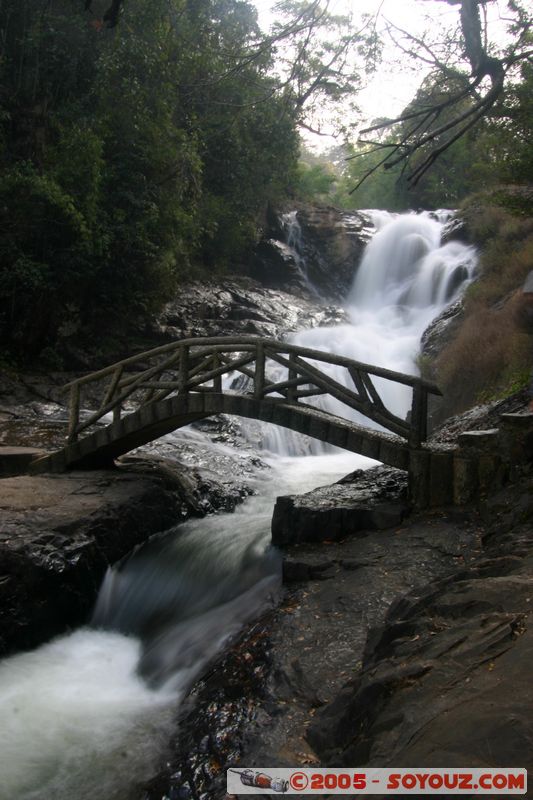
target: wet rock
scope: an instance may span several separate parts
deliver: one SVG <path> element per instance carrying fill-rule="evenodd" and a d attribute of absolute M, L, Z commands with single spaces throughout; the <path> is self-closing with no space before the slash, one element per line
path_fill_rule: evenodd
<path fill-rule="evenodd" d="M 128 466 L 111 471 L 80 472 L 36 477 L 22 476 L 0 479 L 0 655 L 36 646 L 69 627 L 85 622 L 91 610 L 107 566 L 123 557 L 135 546 L 156 532 L 164 530 L 192 515 L 200 516 L 219 507 L 226 508 L 242 500 L 239 490 L 228 500 L 223 489 L 213 478 L 206 484 L 205 477 L 181 470 L 175 465 L 130 459 Z"/>
<path fill-rule="evenodd" d="M 286 291 L 302 291 L 309 297 L 309 290 L 299 264 L 296 252 L 285 243 L 276 239 L 265 239 L 259 243 L 254 254 L 252 273 L 257 280 L 266 287 L 277 289 L 282 288 Z"/>
<path fill-rule="evenodd" d="M 533 528 L 523 520 L 533 513 L 531 494 L 533 480 L 531 475 L 487 500 L 486 518 L 490 521 L 482 553 L 473 562 L 392 604 L 384 622 L 369 632 L 361 674 L 345 686 L 330 706 L 319 713 L 308 729 L 308 739 L 325 763 L 379 765 L 393 762 L 399 767 L 417 764 L 448 766 L 519 766 L 531 769 L 531 743 L 533 736 L 530 708 L 533 697 L 529 676 L 533 647 L 532 623 L 533 551 Z"/>
<path fill-rule="evenodd" d="M 283 563 L 283 582 L 286 584 L 291 583 L 304 582 L 313 579 L 326 579 L 331 577 L 331 571 L 334 566 L 334 561 L 328 561 L 318 564 L 310 563 L 290 558 L 284 558 Z"/>
<path fill-rule="evenodd" d="M 318 707 L 329 706 L 345 684 L 358 673 L 365 653 L 368 629 L 382 624 L 390 606 L 415 587 L 418 595 L 433 578 L 443 579 L 470 561 L 475 553 L 478 542 L 476 527 L 465 515 L 439 513 L 408 520 L 392 530 L 377 531 L 363 538 L 353 537 L 327 544 L 305 543 L 287 546 L 287 559 L 308 565 L 331 563 L 331 579 L 312 578 L 300 584 L 292 584 L 284 602 L 276 613 L 270 632 L 270 655 L 272 663 L 253 724 L 248 728 L 247 744 L 241 763 L 287 765 L 321 763 L 321 755 L 307 737 L 307 732 L 322 715 Z M 410 680 L 417 671 L 416 667 L 405 674 Z M 297 677 L 302 674 L 307 678 L 304 686 Z"/>
<path fill-rule="evenodd" d="M 372 218 L 362 212 L 344 212 L 331 206 L 316 206 L 297 202 L 292 210 L 296 212 L 294 223 L 297 229 L 290 232 L 280 213 L 258 246 L 251 268 L 253 276 L 269 287 L 296 292 L 306 291 L 310 296 L 316 295 L 342 301 L 351 285 L 363 251 L 373 232 Z M 286 243 L 290 237 L 290 247 Z"/>
<path fill-rule="evenodd" d="M 502 400 L 498 400 L 476 406 L 463 413 L 449 418 L 438 427 L 431 435 L 431 442 L 438 443 L 456 443 L 463 432 L 468 431 L 479 431 L 500 428 L 502 414 L 518 412 L 523 412 L 526 408 L 529 401 L 528 390 L 525 388 Z"/>
<path fill-rule="evenodd" d="M 441 236 L 441 244 L 445 244 L 451 241 L 460 241 L 469 244 L 471 243 L 471 239 L 467 224 L 465 220 L 459 216 L 454 216 L 444 225 Z"/>
<path fill-rule="evenodd" d="M 331 699 L 356 668 L 363 652 L 368 623 L 381 619 L 393 598 L 405 593 L 405 586 L 420 585 L 431 575 L 441 575 L 452 568 L 456 558 L 463 555 L 473 534 L 462 518 L 454 523 L 431 518 L 400 530 L 380 532 L 363 539 L 354 538 L 329 545 L 305 544 L 289 547 L 288 560 L 301 564 L 311 573 L 316 570 L 316 576 L 302 586 L 289 592 L 280 608 L 270 613 L 255 625 L 251 637 L 247 636 L 219 662 L 194 692 L 195 704 L 181 721 L 171 763 L 181 765 L 180 780 L 191 771 L 195 793 L 206 791 L 210 797 L 223 799 L 224 773 L 228 767 L 255 764 L 289 765 L 318 762 L 304 736 L 308 726 L 318 708 Z M 149 800 L 161 800 L 169 795 L 172 776 L 161 774 L 150 788 Z M 210 777 L 201 764 L 215 760 L 220 771 Z M 199 752 L 206 730 L 210 733 L 210 752 Z M 322 575 L 333 571 L 333 580 L 322 580 Z M 356 562 L 358 570 L 350 569 Z"/>
<path fill-rule="evenodd" d="M 193 281 L 180 287 L 179 291 L 158 314 L 150 318 L 141 319 L 100 343 L 97 350 L 93 341 L 64 339 L 56 346 L 64 364 L 64 370 L 48 381 L 48 376 L 29 375 L 23 376 L 28 387 L 22 386 L 18 375 L 11 382 L 5 375 L 0 383 L 0 406 L 6 406 L 10 410 L 17 402 L 28 402 L 28 396 L 44 401 L 51 399 L 50 387 L 57 381 L 57 392 L 54 388 L 53 398 L 62 401 L 60 387 L 77 375 L 102 368 L 117 361 L 177 339 L 204 336 L 254 335 L 278 338 L 287 332 L 309 327 L 336 324 L 347 319 L 345 312 L 336 303 L 344 299 L 344 293 L 319 297 L 303 290 L 301 283 L 280 281 L 280 288 L 269 288 L 251 277 L 237 276 L 216 281 Z"/>
<path fill-rule="evenodd" d="M 369 216 L 361 212 L 342 212 L 333 207 L 322 207 L 301 205 L 298 209 L 298 218 L 301 226 L 303 241 L 307 244 L 304 254 L 307 258 L 310 276 L 316 284 L 332 296 L 343 298 L 351 285 L 364 249 L 374 231 L 373 223 Z"/>
<path fill-rule="evenodd" d="M 308 327 L 335 324 L 345 319 L 344 311 L 334 306 L 329 306 L 305 296 L 299 291 L 298 296 L 283 291 L 266 288 L 256 281 L 248 278 L 227 280 L 216 284 L 195 282 L 181 288 L 179 296 L 166 306 L 154 321 L 150 329 L 151 336 L 160 343 L 181 338 L 200 336 L 241 335 L 256 335 L 278 338 L 286 332 Z"/>
<path fill-rule="evenodd" d="M 172 747 L 173 754 L 164 770 L 147 785 L 143 800 L 161 800 L 174 797 L 188 797 L 225 798 L 226 770 L 238 764 L 242 754 L 250 725 L 257 713 L 254 700 L 262 695 L 270 662 L 267 628 L 273 612 L 269 612 L 264 618 L 255 623 L 220 659 L 216 667 L 210 670 L 197 684 L 182 708 L 178 733 Z"/>
<path fill-rule="evenodd" d="M 36 448 L 26 447 L 16 447 L 0 446 L 0 477 L 7 477 L 25 473 L 31 462 L 45 454 L 45 452 Z"/>
<path fill-rule="evenodd" d="M 460 299 L 454 303 L 443 311 L 429 326 L 424 332 L 421 339 L 421 352 L 423 356 L 433 359 L 437 357 L 448 342 L 452 339 L 462 322 L 464 314 L 462 300 Z"/>
<path fill-rule="evenodd" d="M 360 470 L 335 484 L 317 489 L 302 495 L 278 497 L 275 505 L 272 522 L 272 542 L 277 545 L 308 541 L 337 540 L 353 534 L 364 534 L 371 530 L 382 530 L 399 524 L 408 512 L 407 493 L 407 478 L 403 472 L 383 467 L 378 467 L 361 474 Z"/>

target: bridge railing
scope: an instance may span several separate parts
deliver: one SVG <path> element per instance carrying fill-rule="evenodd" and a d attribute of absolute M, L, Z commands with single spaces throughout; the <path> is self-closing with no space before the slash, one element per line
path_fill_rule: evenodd
<path fill-rule="evenodd" d="M 70 403 L 68 441 L 75 442 L 79 435 L 111 414 L 114 422 L 119 421 L 123 412 L 129 412 L 176 394 L 186 395 L 192 392 L 223 392 L 223 378 L 238 372 L 246 378 L 245 393 L 258 400 L 294 404 L 322 395 L 328 395 L 390 431 L 406 439 L 412 447 L 417 447 L 426 439 L 428 394 L 442 394 L 437 386 L 421 378 L 363 363 L 345 357 L 270 339 L 253 337 L 216 337 L 179 340 L 131 357 L 71 382 L 64 388 L 70 390 Z M 375 377 L 412 387 L 411 411 L 407 419 L 402 419 L 387 408 L 374 383 Z M 329 365 L 346 369 L 346 383 L 339 381 L 327 371 Z M 88 415 L 82 414 L 85 399 L 98 408 Z M 285 368 L 272 378 L 272 364 Z"/>

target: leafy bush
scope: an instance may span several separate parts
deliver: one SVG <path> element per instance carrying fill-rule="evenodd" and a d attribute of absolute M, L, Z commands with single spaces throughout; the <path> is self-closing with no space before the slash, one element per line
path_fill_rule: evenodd
<path fill-rule="evenodd" d="M 47 340 L 56 327 L 62 315 L 62 306 L 65 297 L 82 299 L 90 272 L 90 234 L 83 215 L 76 206 L 72 197 L 61 188 L 52 177 L 40 175 L 28 164 L 21 165 L 4 173 L 0 180 L 0 305 L 3 310 L 0 325 L 1 336 L 34 350 Z"/>
<path fill-rule="evenodd" d="M 298 167 L 297 178 L 295 188 L 295 194 L 302 199 L 310 201 L 320 201 L 326 199 L 333 191 L 337 178 L 333 171 L 322 164 L 317 164 L 309 165 L 301 161 Z"/>

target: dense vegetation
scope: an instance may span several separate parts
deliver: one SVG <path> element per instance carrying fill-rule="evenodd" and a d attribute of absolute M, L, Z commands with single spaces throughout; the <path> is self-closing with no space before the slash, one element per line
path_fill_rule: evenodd
<path fill-rule="evenodd" d="M 144 314 L 170 295 L 179 281 L 204 269 L 236 268 L 255 231 L 258 218 L 267 203 L 286 191 L 297 160 L 298 146 L 294 107 L 275 91 L 275 80 L 269 75 L 272 53 L 268 46 L 246 64 L 242 49 L 259 33 L 254 7 L 238 0 L 205 0 L 201 1 L 131 0 L 121 24 L 111 32 L 86 14 L 83 5 L 60 0 L 3 0 L 0 7 L 2 39 L 0 114 L 0 334 L 4 344 L 31 356 L 70 332 Z"/>
<path fill-rule="evenodd" d="M 479 278 L 466 290 L 460 324 L 444 344 L 435 359 L 422 361 L 421 366 L 426 376 L 437 380 L 444 394 L 446 415 L 463 411 L 475 404 L 505 397 L 529 384 L 532 363 L 531 338 L 533 331 L 529 319 L 524 316 L 524 300 L 521 288 L 527 275 L 533 268 L 533 187 L 510 186 L 478 193 L 469 197 L 461 209 L 461 214 L 466 223 L 469 237 L 480 249 Z"/>

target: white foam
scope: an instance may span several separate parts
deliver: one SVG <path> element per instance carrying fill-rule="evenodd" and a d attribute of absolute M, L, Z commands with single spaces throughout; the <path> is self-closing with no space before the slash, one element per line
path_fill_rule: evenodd
<path fill-rule="evenodd" d="M 33 652 L 20 654 L 0 662 L 0 800 L 90 800 L 126 800 L 129 791 L 152 773 L 171 734 L 174 707 L 178 698 L 174 692 L 150 690 L 135 672 L 140 652 L 140 643 L 135 639 L 113 633 L 82 629 L 70 635 L 59 638 Z"/>

